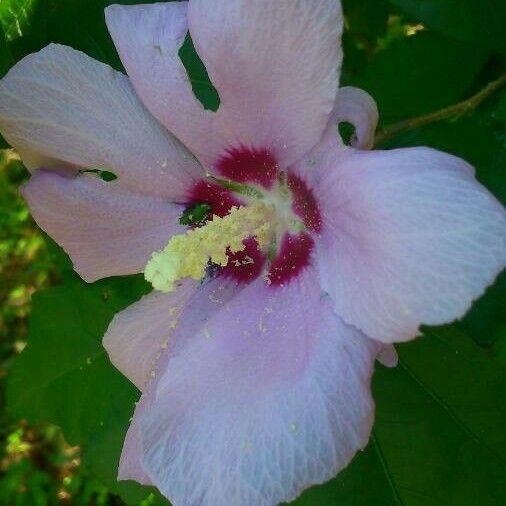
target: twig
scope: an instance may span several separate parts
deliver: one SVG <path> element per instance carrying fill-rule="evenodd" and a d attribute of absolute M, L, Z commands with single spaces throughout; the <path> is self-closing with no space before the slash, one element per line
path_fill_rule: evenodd
<path fill-rule="evenodd" d="M 388 139 L 406 131 L 412 130 L 429 124 L 447 119 L 472 111 L 502 87 L 506 85 L 506 74 L 504 74 L 496 80 L 491 82 L 481 90 L 473 96 L 461 102 L 434 112 L 401 121 L 378 131 L 376 135 L 375 142 L 376 146 Z"/>

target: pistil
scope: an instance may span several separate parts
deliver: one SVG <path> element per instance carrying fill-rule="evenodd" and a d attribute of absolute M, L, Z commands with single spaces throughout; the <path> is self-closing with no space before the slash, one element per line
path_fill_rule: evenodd
<path fill-rule="evenodd" d="M 228 253 L 236 253 L 245 249 L 244 240 L 250 237 L 255 237 L 261 249 L 269 245 L 273 236 L 275 220 L 275 207 L 261 202 L 252 202 L 249 206 L 232 208 L 226 217 L 213 216 L 213 219 L 201 227 L 189 230 L 184 234 L 174 236 L 163 250 L 154 252 L 145 269 L 145 278 L 152 284 L 154 288 L 163 292 L 170 292 L 175 289 L 177 281 L 184 278 L 202 279 L 209 262 L 224 267 L 228 264 L 229 258 Z"/>

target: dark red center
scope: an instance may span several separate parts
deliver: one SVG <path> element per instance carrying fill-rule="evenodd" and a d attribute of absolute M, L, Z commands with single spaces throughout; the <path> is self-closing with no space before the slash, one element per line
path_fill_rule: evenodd
<path fill-rule="evenodd" d="M 232 192 L 216 184 L 201 180 L 192 187 L 189 193 L 187 203 L 188 207 L 198 204 L 207 204 L 211 209 L 211 214 L 223 217 L 227 215 L 232 207 L 236 206 L 237 207 L 243 204 Z"/>
<path fill-rule="evenodd" d="M 217 172 L 225 178 L 235 182 L 242 183 L 258 184 L 267 189 L 271 188 L 277 177 L 279 167 L 275 158 L 268 150 L 262 149 L 249 149 L 244 147 L 228 149 L 225 154 L 218 161 L 216 165 Z"/>
<path fill-rule="evenodd" d="M 275 256 L 271 261 L 266 277 L 267 282 L 273 287 L 286 285 L 309 265 L 314 243 L 310 232 L 318 232 L 321 227 L 321 215 L 315 198 L 311 190 L 302 178 L 287 170 L 287 185 L 293 200 L 292 211 L 299 217 L 306 228 L 306 232 L 294 233 L 286 232 L 282 237 Z M 267 190 L 271 190 L 279 174 L 279 166 L 273 154 L 266 149 L 230 148 L 219 160 L 216 165 L 216 171 L 224 178 L 234 182 L 261 186 Z M 267 256 L 259 248 L 255 238 L 249 238 L 244 241 L 245 249 L 237 254 L 229 253 L 229 264 L 221 269 L 222 275 L 232 278 L 240 282 L 249 282 L 261 275 L 267 262 Z M 224 217 L 233 206 L 245 205 L 241 197 L 222 187 L 217 184 L 200 181 L 192 187 L 188 197 L 187 205 L 208 204 L 212 214 Z"/>

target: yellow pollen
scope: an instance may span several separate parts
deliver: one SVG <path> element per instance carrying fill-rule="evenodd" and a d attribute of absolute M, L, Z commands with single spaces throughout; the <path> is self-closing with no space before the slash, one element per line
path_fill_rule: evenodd
<path fill-rule="evenodd" d="M 153 253 L 144 271 L 146 280 L 150 282 L 154 288 L 163 292 L 170 292 L 175 289 L 177 281 L 184 278 L 191 278 L 199 281 L 204 274 L 209 261 L 220 266 L 225 267 L 228 263 L 227 248 L 232 253 L 236 253 L 245 249 L 243 241 L 249 237 L 255 237 L 261 249 L 269 244 L 272 233 L 274 214 L 274 206 L 256 202 L 246 207 L 233 207 L 227 216 L 222 218 L 215 215 L 211 221 L 201 227 L 190 230 L 183 234 L 174 236 L 162 250 Z"/>

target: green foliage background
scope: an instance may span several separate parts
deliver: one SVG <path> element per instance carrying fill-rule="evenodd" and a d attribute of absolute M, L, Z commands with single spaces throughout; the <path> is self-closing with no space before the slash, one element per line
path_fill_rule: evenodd
<path fill-rule="evenodd" d="M 0 170 L 0 354 L 0 403 L 0 505 L 121 504 L 161 505 L 166 503 L 156 492 L 131 483 L 116 483 L 115 474 L 122 441 L 139 392 L 111 366 L 101 346 L 101 337 L 114 313 L 140 297 L 148 288 L 141 278 L 108 279 L 89 286 L 76 277 L 62 251 L 37 230 L 16 190 L 29 175 L 4 142 Z M 506 504 L 506 385 L 506 278 L 504 274 L 463 320 L 447 327 L 427 328 L 420 340 L 399 346 L 400 366 L 390 371 L 378 365 L 373 384 L 378 416 L 370 444 L 334 481 L 307 491 L 295 505 L 342 506 L 498 506 Z M 345 56 L 342 83 L 357 85 L 369 91 L 379 103 L 382 126 L 449 106 L 467 98 L 506 72 L 506 1 L 497 0 L 346 0 Z M 51 42 L 65 43 L 121 70 L 120 63 L 104 25 L 103 10 L 108 0 L 0 0 L 0 73 L 4 74 L 19 59 Z M 474 110 L 418 129 L 412 129 L 386 141 L 383 147 L 428 145 L 459 155 L 476 166 L 478 178 L 505 204 L 506 198 L 506 88 Z M 181 52 L 198 97 L 210 108 L 217 107 L 217 97 L 188 40 Z M 123 0 L 123 4 L 143 2 Z"/>

